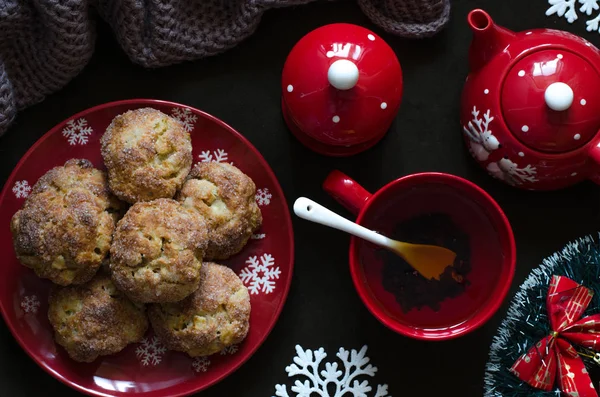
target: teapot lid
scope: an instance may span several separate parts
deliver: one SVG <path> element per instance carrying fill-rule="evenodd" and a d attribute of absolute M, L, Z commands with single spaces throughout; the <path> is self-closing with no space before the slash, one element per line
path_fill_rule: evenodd
<path fill-rule="evenodd" d="M 400 105 L 402 90 L 402 72 L 398 59 L 389 45 L 380 37 L 366 28 L 351 24 L 337 23 L 323 26 L 307 34 L 293 48 L 287 58 L 282 75 L 282 100 L 287 114 L 301 132 L 319 141 L 329 145 L 349 146 L 363 143 L 386 132 L 395 116 Z"/>
<path fill-rule="evenodd" d="M 501 94 L 501 104 L 504 121 L 513 134 L 526 145 L 539 151 L 556 153 L 574 150 L 584 145 L 594 137 L 600 128 L 600 77 L 597 70 L 585 58 L 565 49 L 544 49 L 533 53 L 516 62 L 506 75 Z"/>

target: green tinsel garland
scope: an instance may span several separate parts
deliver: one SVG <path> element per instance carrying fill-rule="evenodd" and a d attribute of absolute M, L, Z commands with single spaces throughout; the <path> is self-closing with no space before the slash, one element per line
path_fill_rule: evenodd
<path fill-rule="evenodd" d="M 512 300 L 506 317 L 501 324 L 493 340 L 485 373 L 484 397 L 538 397 L 561 396 L 557 386 L 555 390 L 549 392 L 530 387 L 508 371 L 519 356 L 527 352 L 532 345 L 550 333 L 546 309 L 546 297 L 550 281 L 553 275 L 565 276 L 594 291 L 594 297 L 583 316 L 600 313 L 600 243 L 590 235 L 568 244 L 563 250 L 543 260 L 542 264 L 532 271 Z M 598 392 L 598 366 L 592 360 L 584 358 L 585 364 Z M 576 346 L 577 351 L 582 351 Z"/>

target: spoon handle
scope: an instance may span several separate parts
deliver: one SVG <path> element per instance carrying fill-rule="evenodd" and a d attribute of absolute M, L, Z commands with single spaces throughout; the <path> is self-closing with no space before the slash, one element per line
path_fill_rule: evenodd
<path fill-rule="evenodd" d="M 374 232 L 342 217 L 317 203 L 305 197 L 300 197 L 295 202 L 293 208 L 296 215 L 303 219 L 317 223 L 336 229 L 340 230 L 361 238 L 379 246 L 391 247 L 391 240 L 384 236 Z"/>

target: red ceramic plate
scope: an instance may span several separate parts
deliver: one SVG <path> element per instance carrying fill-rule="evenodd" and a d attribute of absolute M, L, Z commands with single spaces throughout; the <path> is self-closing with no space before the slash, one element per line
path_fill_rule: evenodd
<path fill-rule="evenodd" d="M 292 226 L 288 208 L 282 190 L 268 164 L 255 148 L 242 136 L 223 122 L 201 111 L 179 104 L 153 100 L 129 100 L 101 105 L 82 112 L 59 124 L 42 137 L 23 157 L 7 181 L 0 197 L 0 250 L 3 254 L 0 283 L 0 309 L 12 333 L 23 348 L 41 367 L 61 381 L 82 392 L 96 396 L 182 396 L 205 389 L 230 374 L 246 361 L 263 342 L 276 322 L 287 296 L 292 276 L 294 252 Z M 63 165 L 69 158 L 87 158 L 98 168 L 104 168 L 100 152 L 100 138 L 113 117 L 128 110 L 150 106 L 180 119 L 192 135 L 194 161 L 210 161 L 231 162 L 252 178 L 257 186 L 257 200 L 264 218 L 262 228 L 249 242 L 242 252 L 224 263 L 234 269 L 249 289 L 252 307 L 249 334 L 243 342 L 221 353 L 202 359 L 192 359 L 181 353 L 167 351 L 150 331 L 142 342 L 130 345 L 117 355 L 100 358 L 89 365 L 73 362 L 61 347 L 54 342 L 52 329 L 47 318 L 47 298 L 51 282 L 37 278 L 33 272 L 20 264 L 15 257 L 9 225 L 11 217 L 23 204 L 35 182 L 52 167 Z"/>

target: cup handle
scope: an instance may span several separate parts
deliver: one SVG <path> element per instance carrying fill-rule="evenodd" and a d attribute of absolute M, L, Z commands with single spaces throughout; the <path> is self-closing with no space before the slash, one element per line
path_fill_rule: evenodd
<path fill-rule="evenodd" d="M 355 215 L 356 215 L 360 212 L 372 195 L 355 181 L 340 171 L 334 170 L 328 176 L 323 183 L 323 188 L 326 192 L 347 209 Z"/>

